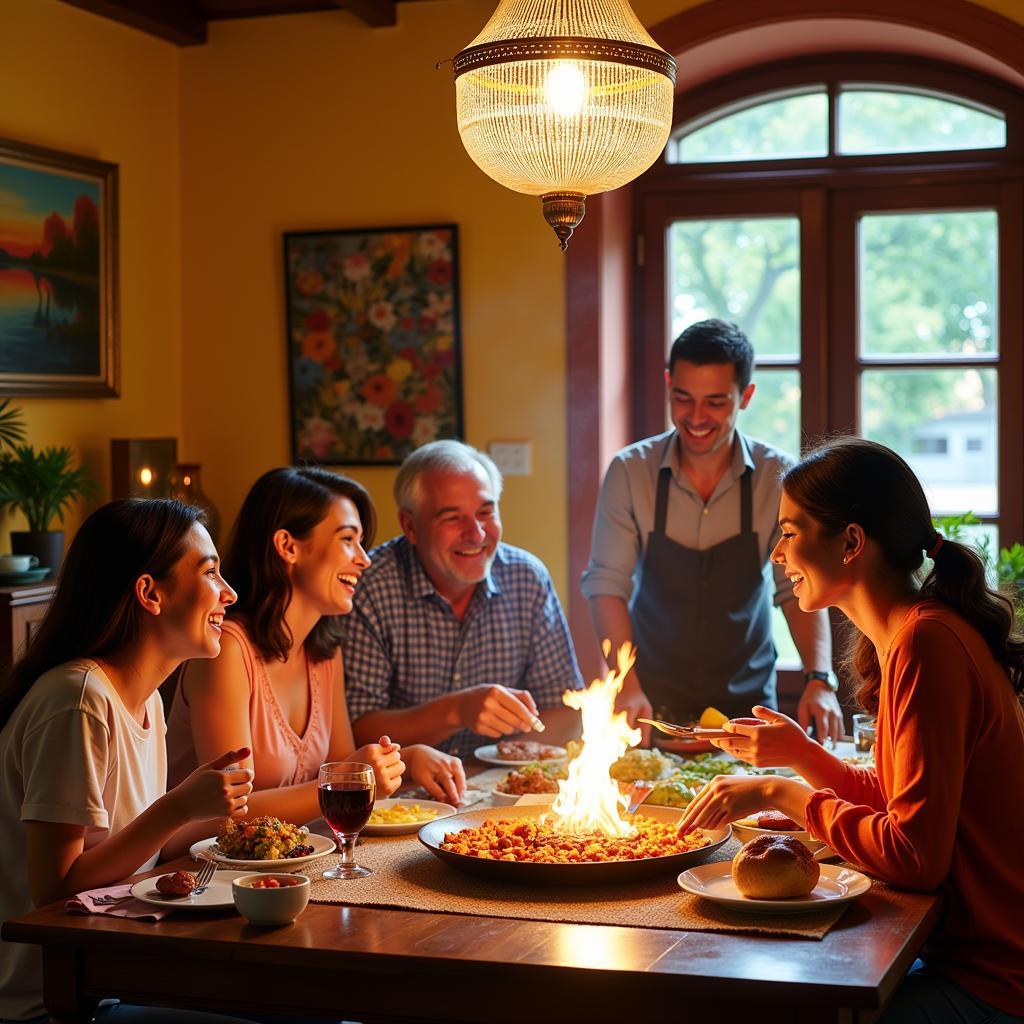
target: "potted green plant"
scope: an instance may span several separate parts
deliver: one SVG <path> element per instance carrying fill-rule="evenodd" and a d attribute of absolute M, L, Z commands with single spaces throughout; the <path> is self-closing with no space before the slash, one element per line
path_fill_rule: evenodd
<path fill-rule="evenodd" d="M 73 451 L 68 447 L 47 447 L 37 452 L 34 446 L 8 442 L 7 447 L 0 455 L 0 506 L 23 513 L 28 522 L 28 531 L 11 531 L 12 553 L 36 555 L 40 567 L 48 567 L 56 573 L 63 556 L 64 540 L 63 530 L 50 530 L 53 520 L 63 523 L 65 511 L 75 500 L 93 494 L 94 485 L 87 469 L 83 466 L 73 467 Z M 5 410 L 0 405 L 0 416 Z"/>

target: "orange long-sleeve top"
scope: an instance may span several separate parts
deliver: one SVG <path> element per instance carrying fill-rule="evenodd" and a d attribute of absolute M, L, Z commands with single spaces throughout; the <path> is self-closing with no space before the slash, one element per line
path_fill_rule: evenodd
<path fill-rule="evenodd" d="M 1004 671 L 979 633 L 944 603 L 930 599 L 911 608 L 883 661 L 873 770 L 847 766 L 836 789 L 815 791 L 807 804 L 807 828 L 843 856 L 885 882 L 915 890 L 942 890 L 946 899 L 943 918 L 921 954 L 926 963 L 1001 1011 L 1024 1015 L 1024 712 Z"/>

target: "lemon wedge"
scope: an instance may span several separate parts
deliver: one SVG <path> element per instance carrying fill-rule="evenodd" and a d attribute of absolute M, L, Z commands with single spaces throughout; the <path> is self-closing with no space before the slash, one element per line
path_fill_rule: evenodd
<path fill-rule="evenodd" d="M 702 713 L 699 720 L 699 726 L 703 728 L 718 728 L 728 720 L 727 716 L 723 714 L 714 707 L 707 707 Z"/>

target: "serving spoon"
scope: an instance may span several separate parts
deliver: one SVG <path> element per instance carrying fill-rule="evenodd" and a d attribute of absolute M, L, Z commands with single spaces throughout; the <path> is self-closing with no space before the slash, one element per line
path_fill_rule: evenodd
<path fill-rule="evenodd" d="M 685 726 L 658 720 L 643 718 L 637 718 L 638 722 L 652 725 L 661 732 L 674 737 L 684 739 L 705 739 L 722 738 L 732 735 L 723 730 L 714 728 L 706 728 L 698 726 Z"/>

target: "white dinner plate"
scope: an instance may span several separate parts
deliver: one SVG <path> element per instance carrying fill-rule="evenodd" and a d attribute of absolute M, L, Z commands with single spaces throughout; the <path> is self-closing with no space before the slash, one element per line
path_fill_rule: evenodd
<path fill-rule="evenodd" d="M 793 914 L 813 912 L 850 901 L 867 892 L 871 886 L 871 880 L 860 872 L 837 865 L 821 864 L 819 882 L 808 896 L 780 900 L 754 899 L 742 895 L 736 887 L 731 874 L 732 863 L 727 861 L 701 865 L 682 872 L 678 877 L 678 883 L 685 891 L 739 911 L 755 913 L 772 913 Z"/>
<path fill-rule="evenodd" d="M 553 748 L 559 752 L 558 756 L 542 759 L 513 760 L 503 759 L 498 756 L 496 743 L 475 748 L 474 755 L 479 761 L 499 766 L 510 767 L 520 767 L 524 765 L 536 763 L 545 764 L 558 764 L 564 762 L 568 756 L 565 748 L 556 746 Z M 548 746 L 554 745 L 544 744 Z"/>
<path fill-rule="evenodd" d="M 201 910 L 221 909 L 234 906 L 234 902 L 231 882 L 234 879 L 250 873 L 246 871 L 218 870 L 206 890 L 202 894 L 183 897 L 172 897 L 164 895 L 155 886 L 161 875 L 156 875 L 134 884 L 130 891 L 132 896 L 145 903 L 160 907 L 194 911 Z"/>
<path fill-rule="evenodd" d="M 308 837 L 308 845 L 313 846 L 314 854 L 300 857 L 257 860 L 249 860 L 226 857 L 216 845 L 217 839 L 214 837 L 197 842 L 190 849 L 191 856 L 195 859 L 209 858 L 223 864 L 253 871 L 274 871 L 289 872 L 335 850 L 336 846 L 334 841 L 322 835 L 310 833 Z"/>
<path fill-rule="evenodd" d="M 381 808 L 389 808 L 403 805 L 408 806 L 417 805 L 425 810 L 433 810 L 437 812 L 435 817 L 416 822 L 385 824 L 367 824 L 361 831 L 361 835 L 394 835 L 415 833 L 428 821 L 441 819 L 456 814 L 457 809 L 446 803 L 424 799 L 402 798 L 377 800 L 374 805 L 374 809 Z"/>

